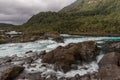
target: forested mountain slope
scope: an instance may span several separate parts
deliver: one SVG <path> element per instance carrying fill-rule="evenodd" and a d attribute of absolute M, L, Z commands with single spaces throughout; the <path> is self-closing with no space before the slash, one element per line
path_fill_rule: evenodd
<path fill-rule="evenodd" d="M 28 26 L 24 29 L 26 29 L 26 31 L 45 32 L 51 32 L 68 33 L 72 34 L 89 33 L 93 33 L 106 34 L 104 33 L 111 34 L 119 34 L 120 32 L 120 0 L 77 0 L 77 1 L 70 5 L 64 8 L 61 11 L 57 12 L 43 12 L 36 15 L 35 15 L 28 20 L 29 21 L 22 26 Z"/>

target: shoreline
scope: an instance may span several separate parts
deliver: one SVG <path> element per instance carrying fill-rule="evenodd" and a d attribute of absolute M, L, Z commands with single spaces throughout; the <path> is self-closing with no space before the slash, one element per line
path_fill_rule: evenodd
<path fill-rule="evenodd" d="M 120 37 L 120 34 L 103 34 L 93 33 L 89 34 L 91 33 L 82 33 L 78 34 L 70 34 L 68 35 L 72 35 L 85 36 L 98 37 Z"/>

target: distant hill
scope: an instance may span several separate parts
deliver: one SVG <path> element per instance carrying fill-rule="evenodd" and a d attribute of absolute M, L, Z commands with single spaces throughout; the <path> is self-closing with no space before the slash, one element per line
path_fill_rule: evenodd
<path fill-rule="evenodd" d="M 0 22 L 0 27 L 6 27 L 15 26 L 13 24 L 1 23 Z"/>
<path fill-rule="evenodd" d="M 24 24 L 24 26 L 27 26 L 26 31 L 31 31 L 45 32 L 49 31 L 53 32 L 66 33 L 74 34 L 87 33 L 92 34 L 90 33 L 97 34 L 116 34 L 120 34 L 120 0 L 77 0 L 77 1 L 70 5 L 64 8 L 60 11 L 56 13 L 57 12 L 43 12 L 33 16 L 29 19 L 27 23 Z"/>

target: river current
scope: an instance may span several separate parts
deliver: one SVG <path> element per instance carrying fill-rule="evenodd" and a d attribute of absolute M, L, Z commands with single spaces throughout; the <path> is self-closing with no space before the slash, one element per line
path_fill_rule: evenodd
<path fill-rule="evenodd" d="M 65 46 L 69 44 L 70 43 L 75 43 L 87 41 L 95 41 L 99 44 L 101 44 L 105 42 L 103 41 L 110 40 L 120 40 L 120 37 L 96 37 L 82 36 L 72 35 L 62 34 L 60 35 L 64 37 L 64 43 L 58 43 L 54 41 L 50 40 L 52 39 L 46 40 L 41 40 L 32 42 L 20 43 L 13 43 L 1 44 L 0 47 L 0 57 L 10 56 L 15 55 L 21 56 L 25 56 L 25 52 L 31 51 L 35 52 L 39 52 L 44 50 L 48 51 L 47 52 L 52 50 L 59 46 Z M 83 67 L 78 65 L 78 68 L 80 69 L 76 70 L 72 70 L 66 73 L 59 72 L 55 72 L 55 71 L 51 69 L 47 69 L 43 67 L 39 68 L 38 67 L 42 64 L 41 62 L 41 58 L 36 65 L 37 65 L 36 68 L 34 68 L 34 72 L 40 71 L 43 73 L 41 74 L 55 73 L 55 74 L 59 76 L 57 77 L 71 77 L 77 74 L 82 75 L 89 73 L 96 72 L 97 72 L 98 68 L 99 68 L 97 63 L 98 63 L 100 59 L 104 56 L 104 53 L 103 55 L 101 51 L 101 54 L 96 57 L 97 59 L 97 61 L 94 61 L 88 64 L 83 65 L 89 68 L 86 70 L 85 70 L 81 68 Z M 25 69 L 30 72 L 32 71 L 30 70 L 33 70 L 33 68 L 31 69 Z"/>

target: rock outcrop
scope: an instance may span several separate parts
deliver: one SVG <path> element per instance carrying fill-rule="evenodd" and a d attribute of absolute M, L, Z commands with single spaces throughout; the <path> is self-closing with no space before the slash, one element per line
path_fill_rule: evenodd
<path fill-rule="evenodd" d="M 75 43 L 73 45 L 73 43 L 68 45 L 64 47 L 58 46 L 60 47 L 58 47 L 54 50 L 50 52 L 46 53 L 46 54 L 43 58 L 42 62 L 44 63 L 48 63 L 56 65 L 55 66 L 56 70 L 60 70 L 61 69 L 65 72 L 69 71 L 71 69 L 71 65 L 73 64 L 77 64 L 79 62 L 81 65 L 83 61 L 84 62 L 89 62 L 95 58 L 97 54 L 97 47 L 96 42 L 92 41 L 88 41 L 90 42 Z"/>

